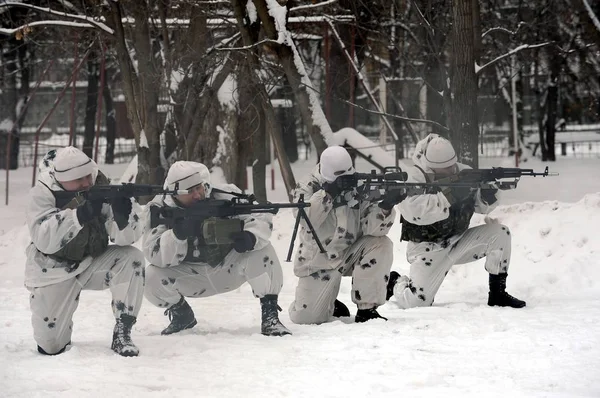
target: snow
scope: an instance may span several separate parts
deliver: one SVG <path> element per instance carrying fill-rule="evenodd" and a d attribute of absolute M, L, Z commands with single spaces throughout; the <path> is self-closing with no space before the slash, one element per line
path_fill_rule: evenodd
<path fill-rule="evenodd" d="M 253 1 L 252 0 L 248 0 L 246 4 L 246 10 L 250 23 L 251 24 L 255 23 L 258 19 L 256 7 Z"/>
<path fill-rule="evenodd" d="M 372 158 L 384 167 L 390 167 L 395 166 L 395 159 L 393 155 L 389 153 L 379 145 L 352 128 L 344 128 L 332 134 L 332 137 L 329 142 L 330 145 L 336 145 L 343 146 L 347 144 L 353 148 L 358 150 L 365 155 Z"/>
<path fill-rule="evenodd" d="M 0 123 L 0 131 L 12 131 L 14 123 L 10 118 L 4 118 Z"/>
<path fill-rule="evenodd" d="M 139 143 L 139 147 L 142 148 L 147 148 L 149 147 L 146 135 L 144 130 L 143 128 L 140 132 Z"/>
<path fill-rule="evenodd" d="M 24 223 L 25 198 L 31 182 L 31 167 L 11 172 L 11 205 L 0 207 L 0 390 L 3 397 L 42 396 L 46 397 L 167 396 L 238 397 L 409 397 L 600 397 L 600 335 L 597 328 L 600 322 L 600 236 L 596 231 L 600 220 L 600 159 L 560 158 L 549 166 L 561 175 L 547 178 L 523 178 L 516 190 L 504 192 L 503 205 L 490 215 L 511 228 L 514 238 L 508 292 L 527 301 L 528 307 L 519 310 L 486 307 L 487 279 L 482 260 L 452 268 L 431 307 L 401 311 L 392 301 L 379 309 L 389 320 L 356 325 L 347 320 L 314 327 L 291 324 L 286 310 L 293 299 L 296 280 L 290 263 L 284 263 L 293 221 L 290 210 L 276 215 L 272 241 L 282 262 L 285 283 L 280 298 L 282 320 L 295 335 L 272 339 L 259 334 L 260 309 L 247 284 L 228 294 L 190 301 L 199 322 L 196 328 L 165 338 L 159 331 L 169 322 L 162 312 L 145 301 L 132 335 L 142 354 L 137 358 L 120 358 L 109 349 L 113 323 L 109 291 L 84 291 L 74 321 L 73 347 L 58 357 L 42 357 L 36 352 L 31 329 L 28 294 L 23 286 L 24 250 L 30 239 Z M 400 229 L 396 224 L 389 236 L 394 242 L 394 269 L 406 274 L 405 245 L 399 242 Z M 268 191 L 270 201 L 284 201 L 287 195 L 278 169 L 275 191 Z M 481 167 L 511 166 L 511 158 L 480 159 Z M 315 166 L 313 159 L 292 165 L 298 179 Z M 349 297 L 350 280 L 344 277 L 339 296 L 354 311 Z M 100 165 L 111 178 L 123 174 L 125 165 Z M 521 166 L 541 171 L 546 164 L 533 158 Z M 358 171 L 371 170 L 364 161 L 357 162 Z M 474 217 L 473 226 L 483 222 L 482 217 Z"/>
<path fill-rule="evenodd" d="M 218 89 L 217 97 L 220 104 L 226 109 L 233 112 L 237 107 L 239 100 L 239 94 L 237 88 L 237 82 L 234 75 L 233 77 L 230 73 L 225 79 L 222 84 Z M 210 81 L 211 86 L 217 73 L 215 72 L 212 79 Z"/>

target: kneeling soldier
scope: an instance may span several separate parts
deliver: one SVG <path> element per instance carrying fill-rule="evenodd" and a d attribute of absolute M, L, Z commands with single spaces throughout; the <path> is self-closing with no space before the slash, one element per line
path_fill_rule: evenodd
<path fill-rule="evenodd" d="M 112 349 L 121 356 L 137 356 L 139 351 L 131 340 L 131 330 L 142 303 L 144 284 L 144 258 L 142 253 L 131 245 L 141 237 L 143 229 L 138 216 L 141 212 L 138 204 L 126 197 L 113 198 L 108 205 L 101 200 L 64 199 L 56 192 L 67 191 L 88 191 L 92 186 L 108 184 L 108 179 L 99 171 L 95 162 L 77 148 L 68 147 L 47 153 L 41 164 L 38 181 L 30 192 L 30 201 L 26 215 L 32 242 L 27 249 L 25 285 L 31 293 L 30 298 L 34 336 L 40 353 L 48 355 L 62 354 L 71 342 L 73 324 L 72 317 L 78 305 L 81 290 L 99 290 L 110 289 L 112 294 L 112 308 L 116 323 L 113 334 Z M 108 245 L 109 239 L 116 244 Z"/>

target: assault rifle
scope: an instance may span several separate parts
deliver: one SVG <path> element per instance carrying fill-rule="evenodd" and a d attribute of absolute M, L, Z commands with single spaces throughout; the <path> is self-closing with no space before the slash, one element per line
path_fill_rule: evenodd
<path fill-rule="evenodd" d="M 145 196 L 168 195 L 178 195 L 190 193 L 189 191 L 176 189 L 172 190 L 165 189 L 159 185 L 154 185 L 127 183 L 123 183 L 120 185 L 96 185 L 85 191 L 52 191 L 56 199 L 67 202 L 74 198 L 79 198 L 94 201 L 110 202 L 112 199 L 121 197 L 128 198 L 134 198 Z"/>
<path fill-rule="evenodd" d="M 547 166 L 543 172 L 535 172 L 531 169 L 507 168 L 498 167 L 489 169 L 465 169 L 454 175 L 435 181 L 422 183 L 418 182 L 408 182 L 408 174 L 397 167 L 383 169 L 385 173 L 378 174 L 373 170 L 369 173 L 357 173 L 339 177 L 336 181 L 342 190 L 355 189 L 360 199 L 371 201 L 378 201 L 390 196 L 400 196 L 416 192 L 424 193 L 446 187 L 451 187 L 477 189 L 499 189 L 503 190 L 514 189 L 522 176 L 545 177 L 558 175 L 558 173 L 550 173 Z"/>
<path fill-rule="evenodd" d="M 296 203 L 267 203 L 263 204 L 253 203 L 245 203 L 240 200 L 241 195 L 237 195 L 230 193 L 236 197 L 230 200 L 211 199 L 200 201 L 188 208 L 184 208 L 153 206 L 150 207 L 151 222 L 151 228 L 162 225 L 172 228 L 178 220 L 185 219 L 194 219 L 201 223 L 210 218 L 217 218 L 224 219 L 238 215 L 246 215 L 258 213 L 266 213 L 277 214 L 280 209 L 289 208 L 294 208 L 298 210 L 293 231 L 286 261 L 291 261 L 294 244 L 299 228 L 300 220 L 304 220 L 316 242 L 321 252 L 324 254 L 325 250 L 317 235 L 315 230 L 306 213 L 305 208 L 310 207 L 310 203 L 305 202 L 302 194 Z M 219 223 L 217 223 L 215 228 L 219 228 Z M 223 228 L 229 228 L 227 225 Z"/>

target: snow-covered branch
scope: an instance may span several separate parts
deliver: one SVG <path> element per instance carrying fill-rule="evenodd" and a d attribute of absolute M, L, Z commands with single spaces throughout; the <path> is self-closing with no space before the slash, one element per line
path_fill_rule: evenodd
<path fill-rule="evenodd" d="M 25 24 L 20 26 L 16 28 L 8 29 L 10 28 L 0 28 L 0 34 L 9 35 L 13 35 L 18 32 L 35 26 L 61 26 L 65 27 L 86 28 L 90 28 L 95 29 L 96 27 L 91 24 L 87 23 L 72 22 L 68 21 L 46 20 L 41 21 L 37 21 Z"/>
<path fill-rule="evenodd" d="M 534 45 L 526 44 L 522 45 L 515 48 L 504 54 L 499 56 L 480 67 L 476 63 L 475 68 L 476 74 L 480 74 L 482 70 L 494 64 L 523 50 L 537 48 L 547 46 L 553 42 L 543 42 L 545 43 L 533 44 Z"/>
<path fill-rule="evenodd" d="M 112 35 L 114 32 L 113 30 L 103 23 L 98 21 L 93 18 L 83 15 L 75 14 L 64 12 L 57 11 L 50 8 L 46 8 L 33 5 L 21 2 L 5 1 L 7 2 L 0 3 L 0 8 L 7 7 L 21 7 L 30 9 L 64 18 L 75 19 L 73 20 L 81 21 Z"/>
<path fill-rule="evenodd" d="M 303 5 L 290 8 L 289 11 L 290 13 L 305 10 L 313 10 L 316 8 L 324 6 L 331 5 L 338 3 L 338 0 L 329 0 L 318 3 L 316 3 L 308 5 Z"/>
<path fill-rule="evenodd" d="M 582 0 L 585 7 L 589 16 L 597 30 L 600 32 L 600 22 L 597 16 L 596 16 L 587 0 Z"/>

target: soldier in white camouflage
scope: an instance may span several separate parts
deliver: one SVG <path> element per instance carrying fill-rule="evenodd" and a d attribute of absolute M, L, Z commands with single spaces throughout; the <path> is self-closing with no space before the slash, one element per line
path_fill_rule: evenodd
<path fill-rule="evenodd" d="M 489 274 L 489 284 L 488 305 L 518 308 L 524 307 L 526 303 L 509 295 L 505 290 L 511 252 L 511 236 L 508 227 L 492 222 L 469 229 L 471 218 L 475 212 L 486 214 L 498 205 L 497 189 L 476 189 L 457 187 L 442 187 L 431 191 L 413 190 L 399 205 L 402 217 L 402 240 L 407 242 L 407 260 L 411 264 L 410 275 L 401 275 L 395 271 L 391 272 L 388 287 L 387 299 L 395 296 L 397 304 L 402 308 L 430 306 L 447 273 L 454 264 L 462 264 L 485 258 L 485 268 Z M 457 162 L 456 152 L 448 140 L 435 134 L 431 134 L 417 144 L 413 158 L 415 166 L 408 174 L 413 182 L 432 182 L 452 176 L 469 166 Z"/>
<path fill-rule="evenodd" d="M 68 147 L 50 151 L 41 162 L 38 180 L 31 190 L 26 216 L 32 242 L 27 249 L 25 284 L 29 291 L 34 335 L 40 354 L 55 355 L 64 352 L 71 343 L 73 327 L 73 315 L 78 306 L 81 290 L 99 290 L 110 289 L 112 296 L 111 304 L 116 323 L 113 333 L 112 350 L 123 356 L 137 356 L 139 351 L 131 339 L 131 330 L 142 303 L 144 287 L 144 255 L 131 245 L 141 237 L 143 229 L 140 219 L 141 207 L 133 200 L 125 197 L 115 198 L 108 203 L 98 200 L 85 200 L 78 197 L 63 199 L 55 192 L 66 191 L 85 191 L 96 185 L 110 184 L 108 180 L 99 170 L 95 162 L 77 148 Z"/>
<path fill-rule="evenodd" d="M 318 324 L 328 322 L 338 317 L 351 315 L 349 309 L 337 298 L 343 276 L 352 276 L 351 298 L 357 307 L 355 322 L 363 322 L 377 318 L 384 319 L 377 311 L 377 307 L 386 303 L 386 288 L 393 257 L 391 240 L 386 236 L 395 219 L 394 202 L 384 201 L 378 204 L 358 199 L 355 187 L 345 187 L 341 180 L 355 173 L 350 155 L 343 147 L 333 146 L 326 149 L 322 154 L 320 162 L 312 173 L 295 188 L 294 195 L 296 201 L 302 193 L 311 205 L 306 212 L 327 252 L 321 254 L 313 236 L 304 225 L 300 232 L 300 243 L 294 259 L 294 272 L 299 278 L 294 301 L 289 308 L 290 319 L 297 324 Z"/>
<path fill-rule="evenodd" d="M 154 305 L 165 309 L 165 315 L 169 316 L 170 323 L 160 334 L 167 335 L 194 327 L 197 323 L 194 313 L 186 298 L 202 298 L 233 291 L 246 282 L 251 285 L 254 296 L 261 301 L 261 334 L 271 336 L 280 336 L 292 334 L 278 319 L 278 295 L 282 288 L 283 278 L 281 266 L 275 250 L 269 241 L 273 227 L 271 214 L 254 214 L 215 219 L 177 219 L 172 228 L 165 225 L 152 225 L 152 207 L 185 209 L 215 199 L 229 200 L 233 196 L 211 189 L 209 169 L 201 163 L 186 161 L 177 161 L 170 167 L 164 185 L 166 189 L 190 190 L 187 194 L 164 197 L 160 194 L 147 207 L 147 227 L 143 239 L 143 251 L 150 264 L 146 270 L 146 284 L 145 297 Z M 230 183 L 226 189 L 236 193 L 241 191 Z"/>

